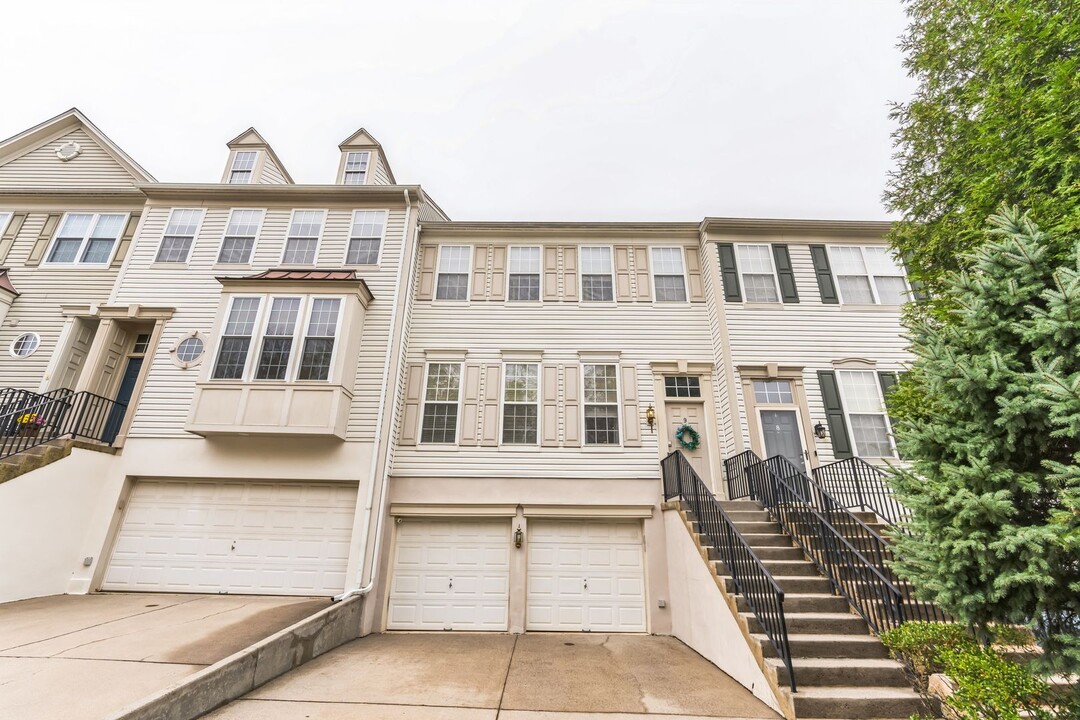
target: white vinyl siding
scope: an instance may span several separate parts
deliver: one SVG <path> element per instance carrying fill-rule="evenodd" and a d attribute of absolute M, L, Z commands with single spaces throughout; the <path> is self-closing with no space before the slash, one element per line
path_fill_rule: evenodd
<path fill-rule="evenodd" d="M 540 390 L 539 365 L 534 363 L 506 363 L 504 370 L 502 431 L 502 444 L 536 445 L 538 441 L 539 405 Z"/>
<path fill-rule="evenodd" d="M 585 445 L 619 445 L 619 416 L 618 369 L 617 365 L 601 364 L 587 364 L 583 366 L 584 432 Z"/>
<path fill-rule="evenodd" d="M 229 219 L 218 257 L 218 262 L 225 264 L 249 264 L 265 211 L 258 209 L 233 209 L 230 213 Z"/>
<path fill-rule="evenodd" d="M 349 152 L 346 157 L 343 180 L 343 184 L 350 185 L 361 185 L 365 184 L 369 168 L 371 152 L 366 151 Z"/>
<path fill-rule="evenodd" d="M 428 365 L 425 383 L 421 435 L 421 442 L 435 444 L 454 444 L 457 440 L 457 433 L 460 397 L 461 365 L 457 363 L 432 363 Z"/>
<path fill-rule="evenodd" d="M 840 370 L 837 375 L 843 407 L 858 456 L 874 458 L 894 456 L 885 408 L 877 375 L 872 371 L 848 371 Z"/>
<path fill-rule="evenodd" d="M 348 265 L 377 265 L 379 261 L 379 255 L 385 229 L 387 215 L 386 211 L 364 211 L 356 210 L 353 215 L 349 241 L 345 262 Z"/>
<path fill-rule="evenodd" d="M 156 262 L 163 263 L 186 263 L 190 254 L 203 217 L 203 209 L 182 209 L 178 208 L 172 210 L 157 253 Z"/>
<path fill-rule="evenodd" d="M 900 305 L 908 300 L 908 288 L 902 267 L 896 261 L 888 248 L 881 246 L 830 246 L 828 250 L 831 268 L 834 273 L 842 302 L 846 304 L 873 304 Z"/>
<path fill-rule="evenodd" d="M 253 173 L 258 154 L 258 151 L 238 151 L 234 153 L 229 179 L 229 184 L 251 184 L 253 177 Z"/>
<path fill-rule="evenodd" d="M 508 284 L 507 301 L 540 301 L 541 271 L 541 249 L 538 245 L 534 247 L 510 246 L 508 260 Z"/>
<path fill-rule="evenodd" d="M 592 247 L 586 246 L 580 248 L 581 266 L 581 293 L 582 301 L 593 302 L 614 301 L 614 286 L 611 247 Z"/>
<path fill-rule="evenodd" d="M 131 188 L 137 183 L 145 182 L 142 178 L 135 178 L 83 129 L 78 128 L 46 144 L 0 166 L 0 187 L 83 188 Z M 69 142 L 76 142 L 82 150 L 76 158 L 67 162 L 60 161 L 56 154 L 57 149 Z"/>
<path fill-rule="evenodd" d="M 655 297 L 658 302 L 683 302 L 687 300 L 686 282 L 683 252 L 682 247 L 652 247 L 651 251 L 652 257 L 652 269 Z"/>
<path fill-rule="evenodd" d="M 746 302 L 759 302 L 768 303 L 780 301 L 771 250 L 768 245 L 759 245 L 737 244 L 736 249 L 737 261 Z"/>
<path fill-rule="evenodd" d="M 122 214 L 67 213 L 63 218 L 48 250 L 45 255 L 45 263 L 55 265 L 88 265 L 107 266 L 111 260 L 118 241 L 126 225 L 128 215 Z M 1 229 L 5 222 L 0 222 Z"/>
<path fill-rule="evenodd" d="M 289 227 L 288 235 L 281 261 L 283 265 L 315 265 L 317 259 L 319 242 L 325 218 L 325 211 L 319 210 L 294 210 Z"/>
<path fill-rule="evenodd" d="M 465 300 L 468 298 L 471 246 L 456 246 L 446 245 L 439 248 L 437 280 L 435 300 Z"/>

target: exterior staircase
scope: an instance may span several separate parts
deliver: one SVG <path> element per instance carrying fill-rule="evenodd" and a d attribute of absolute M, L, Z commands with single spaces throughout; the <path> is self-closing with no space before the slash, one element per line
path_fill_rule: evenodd
<path fill-rule="evenodd" d="M 718 503 L 784 592 L 783 605 L 792 664 L 797 682 L 797 692 L 791 692 L 789 671 L 752 611 L 747 598 L 737 593 L 733 579 L 706 535 L 701 534 L 697 520 L 682 501 L 675 500 L 667 506 L 680 513 L 730 608 L 735 612 L 748 644 L 789 718 L 902 719 L 918 713 L 931 714 L 935 712 L 911 687 L 900 664 L 888 658 L 887 650 L 869 630 L 865 620 L 852 612 L 846 599 L 833 593 L 832 582 L 823 576 L 758 502 L 743 500 Z"/>
<path fill-rule="evenodd" d="M 0 459 L 0 484 L 29 472 L 45 466 L 69 456 L 73 448 L 92 450 L 100 452 L 115 453 L 117 449 L 101 443 L 67 438 L 51 440 L 20 451 L 16 454 Z"/>

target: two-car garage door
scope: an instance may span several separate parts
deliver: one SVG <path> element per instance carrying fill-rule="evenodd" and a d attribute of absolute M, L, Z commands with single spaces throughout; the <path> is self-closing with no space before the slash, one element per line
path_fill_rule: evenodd
<path fill-rule="evenodd" d="M 510 523 L 504 520 L 450 519 L 402 519 L 398 525 L 388 612 L 388 629 L 507 631 L 509 618 L 511 555 L 514 551 Z M 534 519 L 528 523 L 526 586 L 526 630 L 645 632 L 645 590 L 641 532 L 639 522 L 618 522 Z"/>
<path fill-rule="evenodd" d="M 357 484 L 298 482 L 192 480 L 138 480 L 133 487 L 102 588 L 108 590 L 308 595 L 330 595 L 340 593 L 344 587 L 357 494 Z"/>

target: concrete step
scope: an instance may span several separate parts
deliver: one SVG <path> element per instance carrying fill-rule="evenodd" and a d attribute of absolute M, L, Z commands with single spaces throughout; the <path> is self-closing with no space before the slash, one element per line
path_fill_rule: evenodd
<path fill-rule="evenodd" d="M 783 530 L 779 524 L 771 521 L 760 521 L 738 522 L 732 522 L 742 535 L 753 534 L 783 534 Z"/>
<path fill-rule="evenodd" d="M 820 577 L 807 577 L 797 576 L 793 577 L 773 576 L 780 588 L 785 593 L 814 594 L 830 594 L 832 590 L 832 585 L 827 579 Z M 736 592 L 735 586 L 731 576 L 719 571 L 720 575 L 724 582 L 725 589 L 729 592 Z"/>
<path fill-rule="evenodd" d="M 792 547 L 793 545 L 791 538 L 784 534 L 774 533 L 766 533 L 762 534 L 754 533 L 742 533 L 744 538 L 751 548 L 766 547 Z"/>
<path fill-rule="evenodd" d="M 869 719 L 906 717 L 930 710 L 923 699 L 915 692 L 908 688 L 853 686 L 833 686 L 829 687 L 802 687 L 792 696 L 796 713 L 799 718 L 819 718 Z M 798 669 L 795 677 L 798 681 Z"/>
<path fill-rule="evenodd" d="M 756 521 L 760 522 L 772 520 L 769 513 L 763 510 L 746 510 L 742 511 L 725 511 L 729 517 L 734 522 L 752 522 Z"/>
<path fill-rule="evenodd" d="M 806 634 L 788 633 L 793 658 L 846 658 L 850 659 L 865 658 L 887 658 L 887 650 L 876 637 L 864 635 Z M 763 654 L 767 657 L 777 657 L 775 650 L 764 633 L 751 635 L 762 643 Z"/>
<path fill-rule="evenodd" d="M 775 560 L 771 559 L 767 560 L 762 558 L 762 562 L 768 571 L 775 576 L 789 576 L 819 577 L 821 576 L 816 566 L 812 563 L 804 559 L 792 560 Z"/>
<path fill-rule="evenodd" d="M 848 613 L 801 613 L 789 612 L 785 606 L 785 620 L 789 634 L 822 634 L 845 635 L 865 635 L 868 631 L 867 625 L 861 617 Z M 749 613 L 743 613 L 751 633 L 761 633 L 765 631 L 756 617 Z"/>
<path fill-rule="evenodd" d="M 848 658 L 798 658 L 793 661 L 798 688 L 807 688 L 817 686 L 835 687 L 840 686 L 850 686 L 855 682 L 875 687 L 894 687 L 910 689 L 909 681 L 901 664 L 891 659 L 869 658 L 852 659 Z M 770 658 L 766 662 L 776 670 L 778 681 L 781 685 L 789 685 L 790 681 L 786 665 L 777 658 Z"/>
<path fill-rule="evenodd" d="M 845 598 L 829 594 L 811 594 L 785 593 L 784 604 L 785 612 L 799 613 L 804 612 L 830 612 L 839 613 L 848 612 L 849 607 Z M 751 612 L 751 607 L 746 597 L 739 595 L 736 600 L 738 609 L 741 612 Z"/>
<path fill-rule="evenodd" d="M 805 557 L 801 549 L 794 547 L 760 547 L 752 549 L 758 558 L 764 561 L 769 560 L 804 560 Z M 720 553 L 718 549 L 710 547 L 708 548 L 710 560 L 716 560 L 720 559 Z"/>
<path fill-rule="evenodd" d="M 728 500 L 724 501 L 719 501 L 720 506 L 727 512 L 750 511 L 759 511 L 763 510 L 763 506 L 755 501 L 745 500 Z"/>

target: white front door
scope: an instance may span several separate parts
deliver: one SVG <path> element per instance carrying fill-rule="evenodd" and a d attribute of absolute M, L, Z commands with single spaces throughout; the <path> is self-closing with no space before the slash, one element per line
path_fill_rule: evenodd
<path fill-rule="evenodd" d="M 704 403 L 674 402 L 669 400 L 665 405 L 668 424 L 668 452 L 678 450 L 685 455 L 693 468 L 707 485 L 711 485 L 711 481 L 707 447 L 707 436 L 704 423 Z M 699 434 L 699 443 L 697 449 L 689 450 L 681 446 L 676 433 L 683 424 L 689 425 Z"/>
<path fill-rule="evenodd" d="M 443 519 L 403 519 L 398 522 L 386 628 L 393 630 L 473 630 L 506 631 L 508 626 L 510 546 L 510 522 L 505 520 Z"/>
<path fill-rule="evenodd" d="M 636 521 L 625 522 L 562 520 L 532 520 L 528 526 L 527 630 L 554 631 L 646 632 L 645 588 L 641 523 Z"/>
<path fill-rule="evenodd" d="M 192 480 L 138 480 L 134 486 L 102 586 L 103 590 L 298 595 L 333 595 L 343 592 L 357 495 L 357 484 L 300 482 Z"/>

